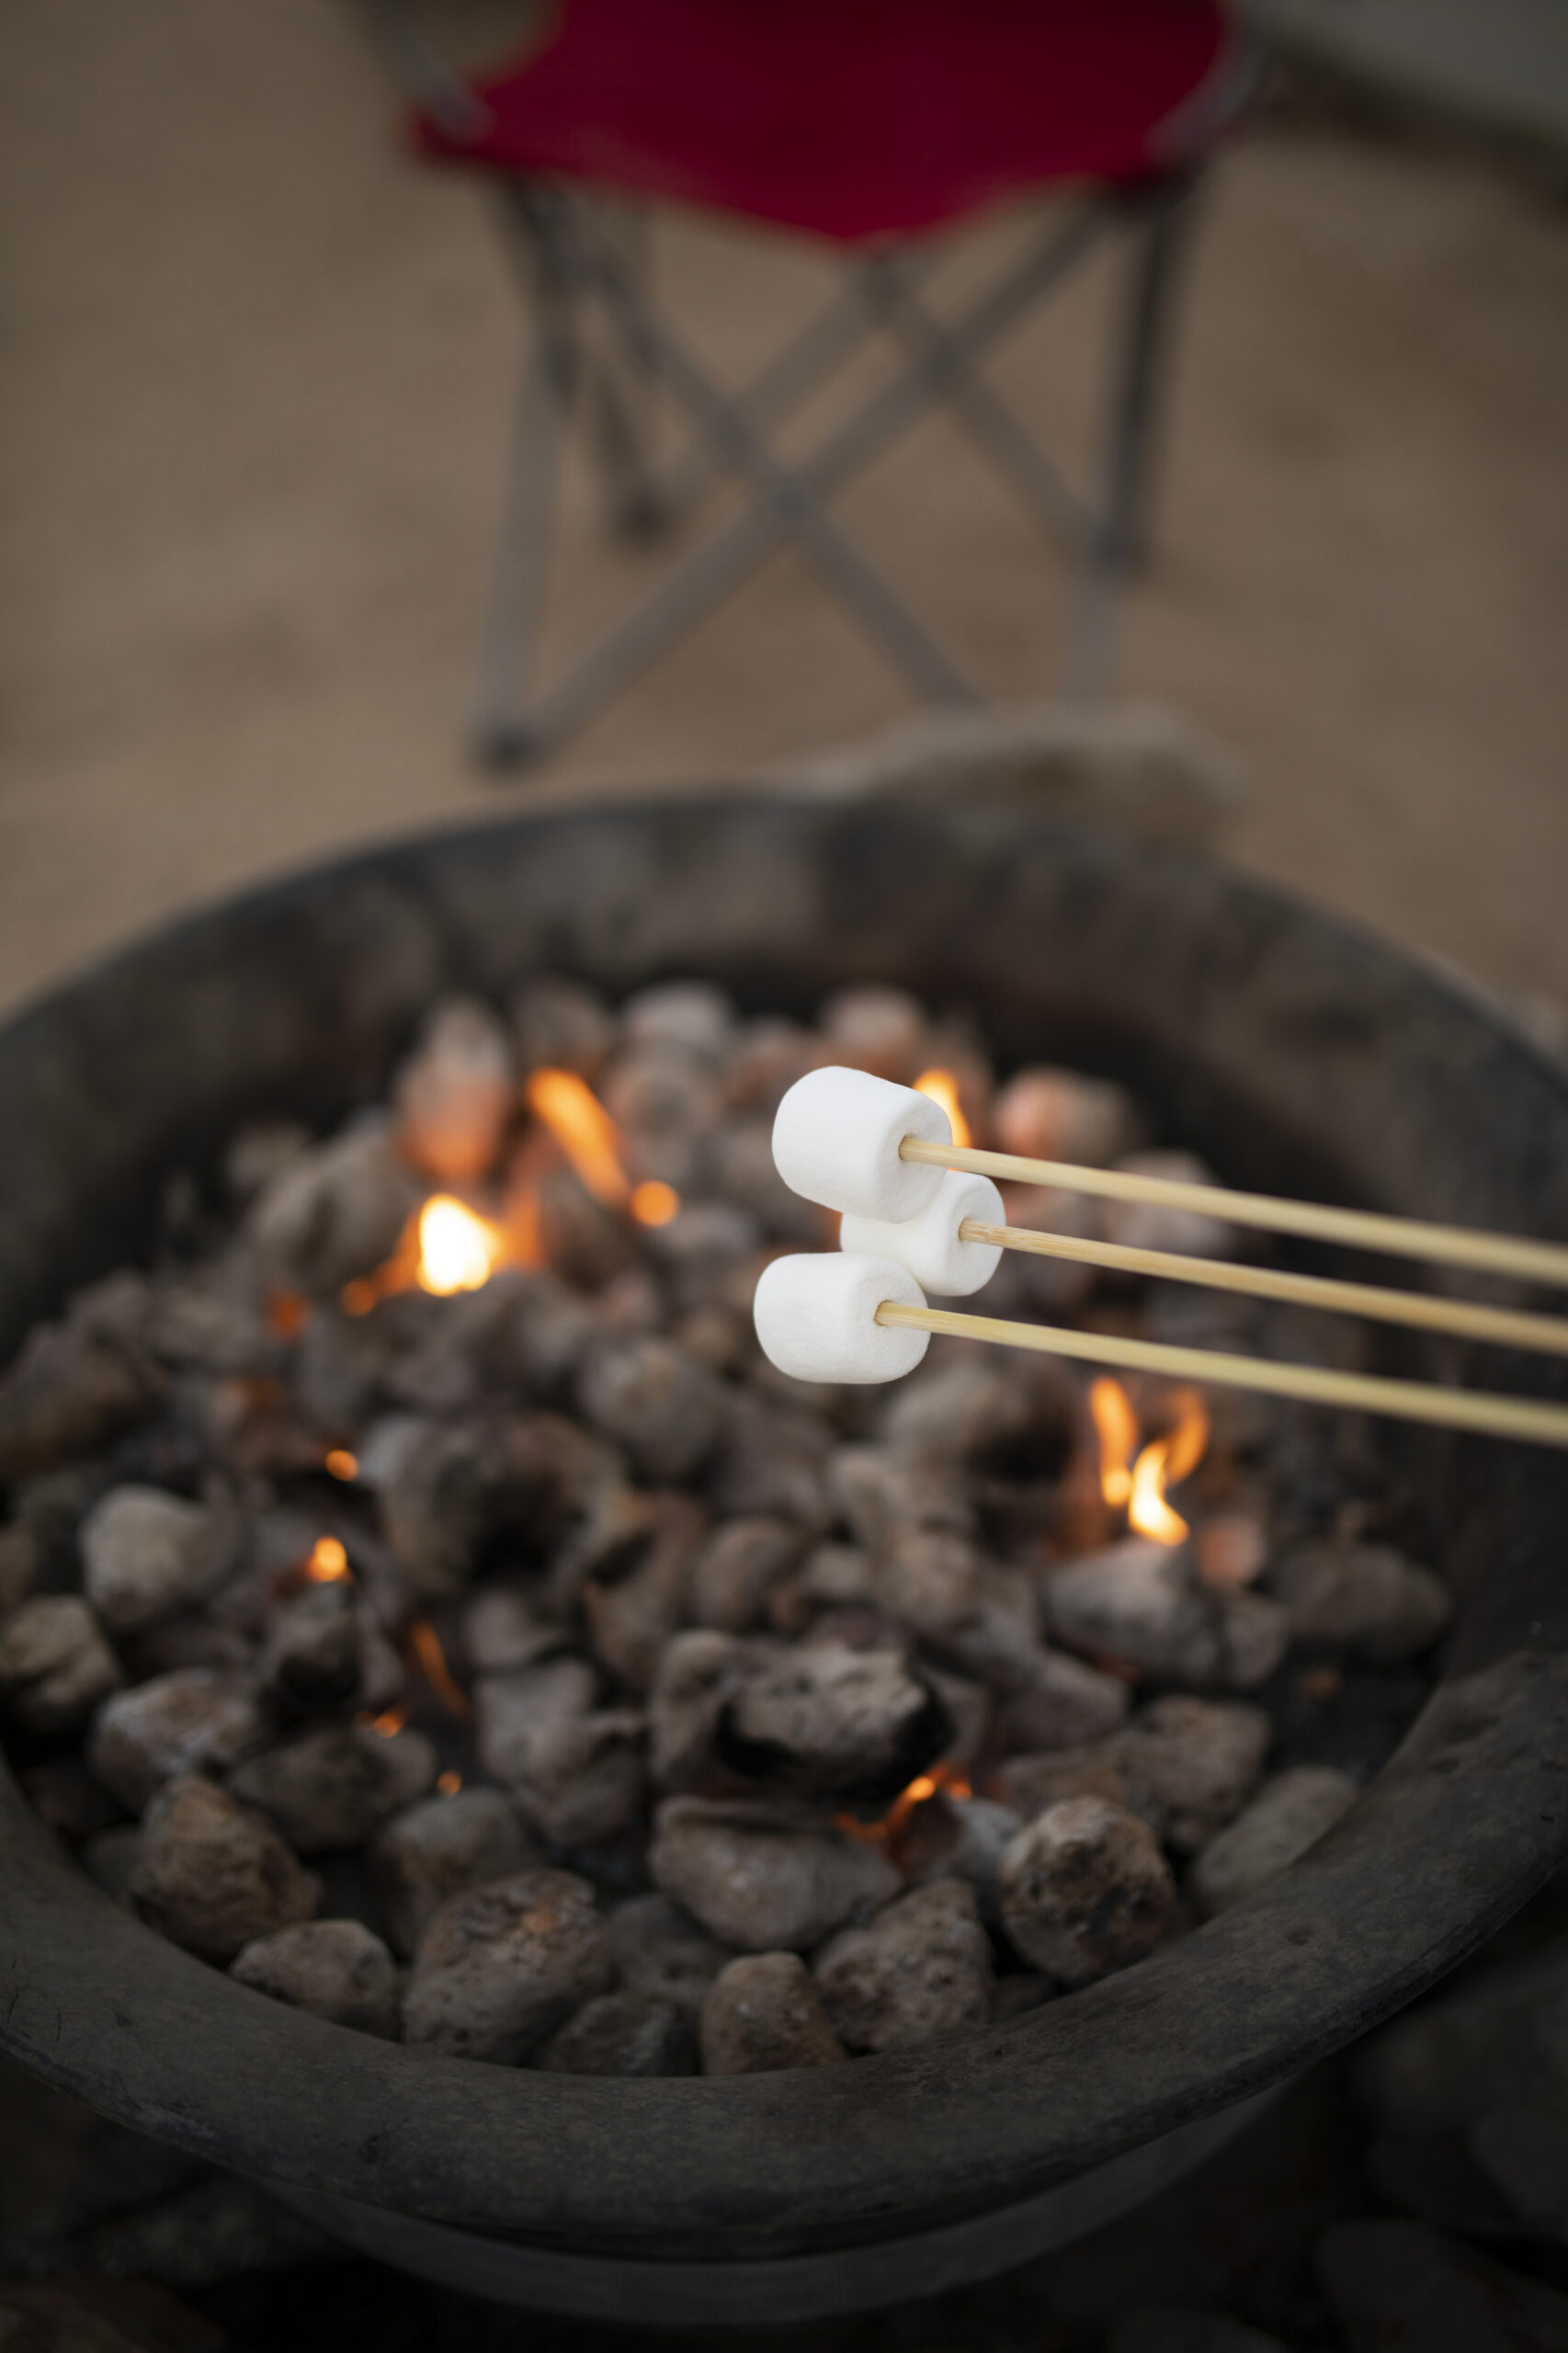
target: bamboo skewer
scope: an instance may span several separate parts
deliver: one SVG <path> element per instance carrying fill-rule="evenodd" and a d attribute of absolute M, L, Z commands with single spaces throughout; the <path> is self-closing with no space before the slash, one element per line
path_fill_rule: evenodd
<path fill-rule="evenodd" d="M 1358 1283 L 1061 1235 L 966 1218 L 958 1228 L 960 1239 L 1056 1259 L 1186 1282 L 1250 1297 L 1279 1301 L 1471 1339 L 1494 1342 L 1542 1353 L 1568 1355 L 1568 1318 L 1536 1314 Z"/>
<path fill-rule="evenodd" d="M 879 1324 L 968 1338 L 1179 1379 L 1209 1381 L 1294 1399 L 1568 1449 L 1568 1408 L 1518 1398 L 1432 1387 L 1414 1381 L 1273 1362 L 1250 1357 L 1022 1323 L 884 1301 L 876 1311 Z"/>
<path fill-rule="evenodd" d="M 1157 1203 L 1264 1230 L 1291 1233 L 1390 1255 L 1403 1256 L 1558 1286 L 1568 1286 L 1568 1247 L 1478 1231 L 1160 1178 L 938 1143 L 906 1135 L 899 1147 L 903 1160 L 1108 1199 Z"/>

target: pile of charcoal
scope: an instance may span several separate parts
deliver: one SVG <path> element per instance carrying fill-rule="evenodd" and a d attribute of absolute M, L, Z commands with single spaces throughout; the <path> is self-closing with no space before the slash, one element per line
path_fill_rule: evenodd
<path fill-rule="evenodd" d="M 840 992 L 812 1028 L 743 1015 L 709 984 L 664 983 L 614 1009 L 574 981 L 537 979 L 506 1010 L 455 998 L 434 1006 L 386 1095 L 326 1138 L 276 1123 L 239 1131 L 210 1182 L 175 1174 L 148 1264 L 106 1277 L 34 1330 L 0 1385 L 0 1723 L 37 1812 L 116 1902 L 256 1993 L 432 2053 L 569 2071 L 646 2075 L 767 2070 L 911 2047 L 1004 2020 L 1144 1959 L 1285 1870 L 1351 1805 L 1421 1704 L 1449 1597 L 1427 1567 L 1422 1501 L 1393 1487 L 1367 1424 L 1236 1395 L 1092 1381 L 1057 1362 L 938 1339 L 916 1374 L 888 1388 L 804 1388 L 767 1366 L 749 1323 L 758 1273 L 780 1251 L 832 1247 L 832 1221 L 786 1190 L 772 1165 L 769 1125 L 781 1093 L 809 1068 L 837 1062 L 943 1092 L 979 1142 L 1056 1160 L 1206 1176 L 1115 1083 L 1040 1065 L 997 1080 L 974 1027 L 883 987 Z M 979 1302 L 994 1312 L 1303 1357 L 1314 1335 L 1300 1313 L 1014 1254 Z M 1199 1255 L 1237 1255 L 1242 1240 L 1216 1219 L 1011 1187 L 1011 1222 Z M 1343 1364 L 1355 1338 L 1320 1324 L 1316 1342 Z"/>

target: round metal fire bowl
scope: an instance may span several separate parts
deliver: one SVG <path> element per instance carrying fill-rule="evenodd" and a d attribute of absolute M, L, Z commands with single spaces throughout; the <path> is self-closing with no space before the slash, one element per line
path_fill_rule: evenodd
<path fill-rule="evenodd" d="M 722 2081 L 594 2080 L 437 2061 L 318 2021 L 236 1986 L 119 1911 L 57 1848 L 0 1776 L 0 2042 L 41 2076 L 127 2123 L 261 2180 L 390 2258 L 523 2302 L 648 2322 L 785 2319 L 915 2294 L 1019 2260 L 1182 2168 L 1229 2127 L 1234 2109 L 1395 2010 L 1462 1958 L 1532 1891 L 1568 1846 L 1568 1459 L 1542 1450 L 1389 1429 L 1390 1458 L 1430 1474 L 1434 1544 L 1461 1603 L 1441 1684 L 1396 1756 L 1342 1824 L 1287 1877 L 1156 1960 L 990 2033 L 844 2066 Z M 166 1168 L 204 1163 L 240 1115 L 285 1110 L 328 1117 L 373 1094 L 424 1004 L 454 984 L 500 994 L 531 969 L 575 970 L 617 991 L 664 974 L 710 973 L 753 1008 L 808 1012 L 831 984 L 873 975 L 973 1009 L 1005 1057 L 1062 1056 L 1122 1074 L 1234 1183 L 1568 1240 L 1568 1083 L 1483 1005 L 1409 957 L 1211 866 L 1003 813 L 710 800 L 523 819 L 396 846 L 244 898 L 150 939 L 37 1007 L 0 1035 L 0 1349 L 65 1290 L 136 1251 Z M 1540 1395 L 1564 1394 L 1565 1367 L 1402 1344 L 1387 1362 Z"/>

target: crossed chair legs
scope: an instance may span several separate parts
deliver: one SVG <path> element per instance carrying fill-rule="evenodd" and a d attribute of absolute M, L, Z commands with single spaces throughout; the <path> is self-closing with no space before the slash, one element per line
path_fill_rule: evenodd
<path fill-rule="evenodd" d="M 512 769 L 553 750 L 732 590 L 782 540 L 793 540 L 922 697 L 953 706 L 983 699 L 832 517 L 831 497 L 931 404 L 941 400 L 1048 533 L 1071 552 L 1076 576 L 1061 688 L 1080 699 L 1103 694 L 1110 684 L 1119 590 L 1142 545 L 1155 406 L 1176 261 L 1192 210 L 1194 180 L 1183 176 L 1139 191 L 1085 199 L 944 324 L 930 313 L 919 291 L 929 256 L 916 248 L 879 252 L 853 267 L 834 299 L 736 395 L 722 389 L 650 296 L 644 224 L 588 198 L 519 178 L 505 184 L 505 221 L 532 298 L 533 328 L 519 390 L 494 577 L 485 622 L 473 708 L 474 747 L 486 766 Z M 751 503 L 685 555 L 554 682 L 526 697 L 525 683 L 537 629 L 562 425 L 580 404 L 593 432 L 618 527 L 638 536 L 673 529 L 723 472 L 744 478 Z M 979 369 L 983 356 L 1116 227 L 1129 231 L 1134 249 L 1130 301 L 1113 368 L 1100 489 L 1089 503 L 1071 490 Z M 904 354 L 895 373 L 798 463 L 783 463 L 767 435 L 876 327 L 891 333 Z M 683 460 L 661 472 L 646 427 L 655 386 L 685 411 L 694 439 Z"/>

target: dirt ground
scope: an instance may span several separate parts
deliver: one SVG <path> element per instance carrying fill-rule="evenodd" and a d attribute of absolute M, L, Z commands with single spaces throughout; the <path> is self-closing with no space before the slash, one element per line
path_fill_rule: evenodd
<path fill-rule="evenodd" d="M 324 0 L 150 0 L 131 10 L 61 0 L 9 14 L 0 41 L 0 204 L 6 359 L 0 400 L 0 1001 L 12 1002 L 180 906 L 352 842 L 553 794 L 720 777 L 864 732 L 906 708 L 902 689 L 798 561 L 783 557 L 538 778 L 497 790 L 465 763 L 461 726 L 520 334 L 518 307 L 478 189 L 413 167 L 393 141 L 393 100 L 348 8 Z M 1262 123 L 1215 174 L 1185 307 L 1156 564 L 1131 601 L 1123 685 L 1183 710 L 1240 757 L 1254 788 L 1236 857 L 1509 990 L 1568 997 L 1565 593 L 1568 559 L 1568 213 L 1494 166 L 1300 121 Z M 1062 573 L 946 422 L 932 422 L 862 480 L 843 510 L 990 689 L 1007 699 L 1048 694 L 1061 634 Z M 820 256 L 686 220 L 662 229 L 658 265 L 675 303 L 724 373 L 737 376 L 832 275 Z M 1006 348 L 998 373 L 1018 405 L 1080 458 L 1110 282 L 1103 271 Z M 651 558 L 606 541 L 585 477 L 568 482 L 549 651 L 559 657 L 648 574 Z M 994 223 L 944 265 L 954 289 L 1028 224 Z"/>

